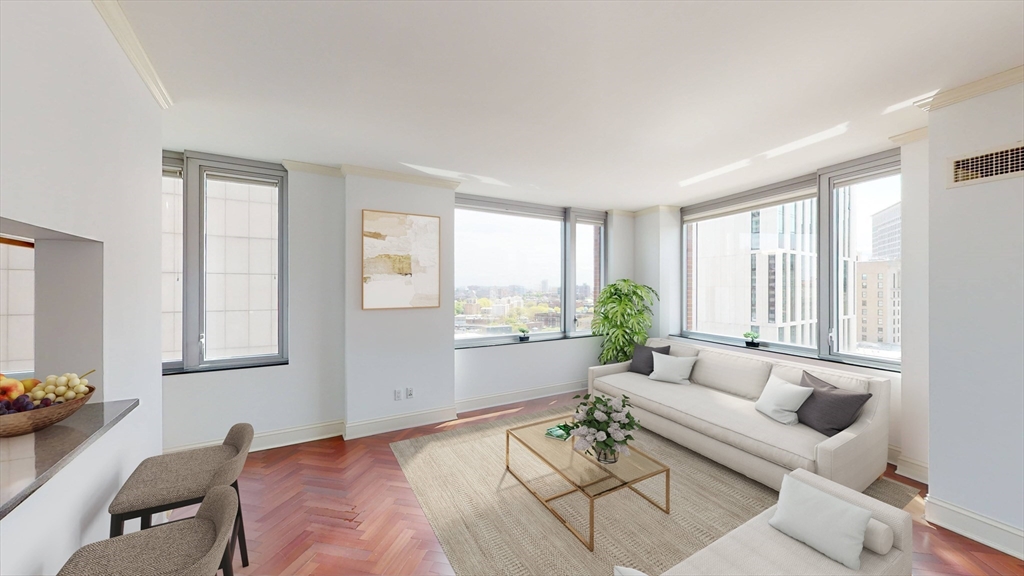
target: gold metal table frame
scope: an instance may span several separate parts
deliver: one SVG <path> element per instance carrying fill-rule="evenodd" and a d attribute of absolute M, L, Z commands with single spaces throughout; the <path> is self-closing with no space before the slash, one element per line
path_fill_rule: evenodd
<path fill-rule="evenodd" d="M 577 451 L 573 447 L 571 438 L 563 441 L 543 436 L 547 429 L 554 425 L 568 420 L 567 415 L 506 429 L 506 469 L 592 552 L 594 548 L 594 504 L 596 500 L 625 488 L 631 490 L 665 513 L 670 513 L 670 468 L 631 446 L 629 456 L 621 456 L 616 464 L 602 464 L 593 457 Z M 514 439 L 569 484 L 573 488 L 545 498 L 536 491 L 510 467 L 510 443 Z M 552 506 L 551 502 L 577 492 L 589 499 L 589 535 L 585 538 Z M 635 485 L 660 474 L 665 474 L 665 502 L 663 506 L 635 488 Z"/>

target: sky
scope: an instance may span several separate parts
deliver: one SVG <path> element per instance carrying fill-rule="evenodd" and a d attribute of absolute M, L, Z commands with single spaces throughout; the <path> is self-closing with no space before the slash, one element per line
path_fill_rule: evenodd
<path fill-rule="evenodd" d="M 498 286 L 519 285 L 536 290 L 546 280 L 550 290 L 561 285 L 561 249 L 562 221 L 460 209 L 455 210 L 455 284 L 456 288 L 472 285 Z M 577 276 L 581 283 L 589 283 L 593 275 L 593 226 L 579 226 L 577 245 Z"/>
<path fill-rule="evenodd" d="M 870 259 L 872 250 L 872 221 L 871 216 L 888 207 L 901 201 L 901 178 L 899 174 L 855 184 L 851 188 L 852 201 L 855 212 L 855 235 L 856 244 L 855 249 L 862 259 Z"/>

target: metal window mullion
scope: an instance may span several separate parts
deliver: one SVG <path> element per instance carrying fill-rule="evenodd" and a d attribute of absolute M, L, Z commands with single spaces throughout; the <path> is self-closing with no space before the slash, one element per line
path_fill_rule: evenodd
<path fill-rule="evenodd" d="M 563 217 L 562 252 L 562 270 L 563 274 L 562 291 L 562 326 L 564 334 L 571 335 L 576 333 L 575 322 L 575 246 L 576 238 L 574 221 L 576 217 L 571 209 L 564 209 Z"/>
<path fill-rule="evenodd" d="M 283 359 L 289 358 L 288 351 L 288 284 L 287 280 L 288 262 L 288 207 L 287 178 L 281 177 L 278 180 L 278 268 L 277 272 L 278 290 L 278 356 Z"/>
<path fill-rule="evenodd" d="M 200 366 L 203 360 L 203 354 L 200 348 L 201 324 L 203 305 L 200 288 L 204 268 L 203 255 L 205 251 L 205 237 L 202 220 L 203 208 L 202 177 L 201 168 L 197 161 L 190 159 L 185 167 L 184 192 L 183 199 L 185 216 L 183 246 L 183 272 L 184 278 L 182 332 L 183 339 L 182 356 L 184 369 L 188 370 Z"/>

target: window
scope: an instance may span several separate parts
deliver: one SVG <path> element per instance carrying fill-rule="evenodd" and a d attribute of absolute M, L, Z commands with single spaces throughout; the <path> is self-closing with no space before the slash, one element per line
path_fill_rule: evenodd
<path fill-rule="evenodd" d="M 575 240 L 575 289 L 574 324 L 575 332 L 581 334 L 590 334 L 595 302 L 603 285 L 603 238 L 604 226 L 603 218 L 601 222 L 576 221 L 574 225 Z"/>
<path fill-rule="evenodd" d="M 35 326 L 34 307 L 35 274 L 34 269 L 34 244 L 29 241 L 5 237 L 0 239 L 0 373 L 19 376 L 23 373 L 31 373 L 34 369 L 34 330 Z"/>
<path fill-rule="evenodd" d="M 758 305 L 767 309 L 767 323 L 781 325 L 761 339 L 770 350 L 774 342 L 786 342 L 779 350 L 826 359 L 889 368 L 900 362 L 899 332 L 885 333 L 880 344 L 863 336 L 870 317 L 899 319 L 900 245 L 900 151 L 896 149 L 819 170 L 803 177 L 683 208 L 683 335 L 737 344 L 744 327 L 760 317 Z M 747 315 L 746 264 L 746 257 L 750 256 L 750 320 Z M 871 283 L 877 284 L 877 306 L 872 308 L 868 301 Z M 767 264 L 765 273 L 758 270 L 758 262 Z M 810 350 L 795 350 L 793 346 L 804 346 Z"/>
<path fill-rule="evenodd" d="M 286 204 L 287 172 L 279 165 L 209 155 L 165 153 L 163 188 L 163 270 L 162 275 L 163 351 L 165 373 L 276 364 L 287 362 Z"/>
<path fill-rule="evenodd" d="M 750 256 L 750 308 L 751 322 L 757 322 L 757 254 L 753 253 Z"/>
<path fill-rule="evenodd" d="M 842 244 L 833 244 L 835 262 L 854 267 L 861 278 L 875 279 L 879 291 L 876 306 L 871 313 L 877 317 L 880 326 L 884 324 L 886 316 L 895 316 L 898 308 L 885 296 L 886 278 L 892 276 L 895 283 L 900 267 L 899 239 L 900 223 L 901 179 L 898 166 L 870 166 L 865 169 L 828 178 L 828 187 L 832 200 L 832 215 L 835 226 L 848 232 L 852 240 L 848 252 Z M 835 349 L 831 351 L 840 355 L 883 361 L 898 362 L 901 356 L 899 343 L 886 336 L 880 341 L 865 343 L 846 330 L 843 322 L 835 323 Z M 867 315 L 870 310 L 864 309 L 861 314 Z M 842 283 L 842 278 L 836 278 L 837 283 Z M 886 234 L 878 233 L 884 227 Z"/>
<path fill-rule="evenodd" d="M 692 255 L 685 267 L 685 309 L 693 311 L 686 330 L 714 336 L 739 338 L 751 324 L 759 320 L 778 327 L 762 332 L 762 342 L 780 342 L 800 346 L 812 346 L 817 334 L 817 309 L 811 303 L 815 296 L 817 273 L 816 242 L 804 237 L 814 234 L 810 220 L 817 207 L 814 188 L 802 187 L 791 192 L 796 198 L 777 206 L 767 205 L 759 208 L 688 221 L 684 216 L 686 253 Z"/>
<path fill-rule="evenodd" d="M 178 168 L 164 168 L 162 183 L 162 258 L 161 283 L 162 357 L 164 362 L 181 362 L 183 338 L 182 326 L 184 277 L 183 262 L 184 215 L 183 210 L 183 186 L 182 171 Z"/>
<path fill-rule="evenodd" d="M 535 337 L 589 334 L 596 298 L 604 284 L 604 213 L 503 201 L 458 194 L 454 221 L 455 255 L 454 334 L 457 346 L 478 345 L 485 337 L 489 343 L 516 342 L 520 328 L 526 328 Z M 573 290 L 563 291 L 563 285 L 575 286 Z"/>

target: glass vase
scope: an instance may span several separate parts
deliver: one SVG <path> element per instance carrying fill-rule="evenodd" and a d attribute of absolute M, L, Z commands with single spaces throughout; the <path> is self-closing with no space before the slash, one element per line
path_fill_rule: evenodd
<path fill-rule="evenodd" d="M 617 462 L 619 454 L 617 450 L 606 450 L 598 449 L 596 452 L 596 458 L 600 463 L 609 464 L 613 464 Z"/>

